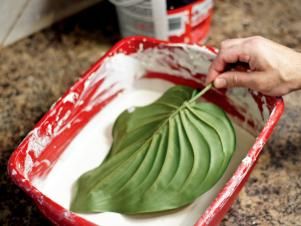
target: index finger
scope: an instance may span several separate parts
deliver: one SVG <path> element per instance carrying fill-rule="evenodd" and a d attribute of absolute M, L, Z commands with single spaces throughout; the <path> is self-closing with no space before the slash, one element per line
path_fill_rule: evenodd
<path fill-rule="evenodd" d="M 229 48 L 221 50 L 216 57 L 209 68 L 208 73 L 206 80 L 206 84 L 211 82 L 218 76 L 225 71 L 227 64 L 234 63 L 235 63 L 239 61 L 248 63 L 249 62 L 249 58 L 248 54 L 246 54 L 245 49 L 240 46 L 242 45 L 236 45 Z"/>

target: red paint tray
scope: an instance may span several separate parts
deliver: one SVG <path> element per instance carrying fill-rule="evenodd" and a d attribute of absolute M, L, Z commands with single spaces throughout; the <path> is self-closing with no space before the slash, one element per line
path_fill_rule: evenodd
<path fill-rule="evenodd" d="M 259 93 L 240 88 L 229 90 L 211 90 L 203 97 L 208 101 L 212 102 L 222 107 L 228 114 L 239 130 L 251 137 L 247 142 L 239 138 L 237 154 L 230 164 L 229 168 L 216 187 L 204 194 L 194 203 L 187 207 L 165 213 L 140 216 L 125 216 L 115 213 L 94 216 L 90 215 L 80 215 L 69 211 L 60 201 L 45 193 L 36 185 L 36 181 L 49 179 L 58 166 L 61 160 L 79 153 L 82 149 L 70 149 L 77 138 L 85 141 L 85 138 L 80 138 L 89 125 L 99 125 L 106 123 L 101 114 L 114 106 L 114 102 L 126 95 L 127 87 L 124 82 L 128 79 L 121 73 L 116 78 L 120 68 L 128 73 L 134 73 L 131 79 L 139 85 L 151 87 L 157 92 L 161 85 L 167 84 L 165 88 L 171 84 L 181 84 L 203 89 L 207 69 L 215 55 L 214 48 L 186 45 L 172 44 L 142 37 L 131 37 L 123 40 L 118 43 L 103 57 L 82 76 L 51 108 L 13 153 L 9 161 L 8 168 L 9 174 L 15 183 L 25 191 L 36 203 L 43 214 L 54 223 L 60 225 L 187 225 L 215 225 L 219 223 L 235 199 L 248 177 L 253 168 L 264 145 L 271 134 L 283 111 L 284 107 L 282 98 L 264 96 Z M 87 163 L 86 159 L 96 159 L 99 165 L 101 160 L 92 154 L 92 147 L 85 149 L 81 158 L 82 164 L 73 162 L 73 166 L 66 165 L 61 173 L 66 175 L 65 180 L 56 182 L 57 192 L 63 192 L 66 181 L 73 181 L 68 177 L 77 168 L 81 168 Z M 118 58 L 128 58 L 126 64 Z M 98 216 L 105 216 L 104 220 L 98 221 Z M 128 96 L 123 100 L 129 100 Z M 67 194 L 61 197 L 71 196 Z M 97 129 L 93 132 L 97 133 Z M 92 167 L 88 165 L 84 167 Z"/>

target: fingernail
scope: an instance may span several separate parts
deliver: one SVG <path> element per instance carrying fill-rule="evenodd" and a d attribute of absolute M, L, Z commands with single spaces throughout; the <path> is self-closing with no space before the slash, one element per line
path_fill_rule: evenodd
<path fill-rule="evenodd" d="M 226 80 L 223 78 L 218 78 L 216 79 L 215 79 L 214 83 L 214 87 L 217 88 L 225 88 L 226 86 Z"/>

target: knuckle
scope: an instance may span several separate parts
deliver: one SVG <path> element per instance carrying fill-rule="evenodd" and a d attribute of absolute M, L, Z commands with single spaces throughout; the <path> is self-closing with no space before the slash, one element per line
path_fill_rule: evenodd
<path fill-rule="evenodd" d="M 235 72 L 232 79 L 233 81 L 232 82 L 234 86 L 238 85 L 239 83 L 239 77 Z"/>
<path fill-rule="evenodd" d="M 254 36 L 252 37 L 248 40 L 248 43 L 253 46 L 254 45 L 258 45 L 262 43 L 263 39 L 263 37 L 261 36 Z"/>
<path fill-rule="evenodd" d="M 287 87 L 283 87 L 279 89 L 274 91 L 272 94 L 275 95 L 281 96 L 286 94 L 290 91 Z"/>
<path fill-rule="evenodd" d="M 218 65 L 221 61 L 223 61 L 225 54 L 225 50 L 224 49 L 220 49 L 220 50 L 217 55 L 215 59 L 212 64 L 214 64 L 214 66 Z"/>
<path fill-rule="evenodd" d="M 242 53 L 243 54 L 239 55 L 239 61 L 249 63 L 250 60 L 250 56 L 248 54 Z"/>
<path fill-rule="evenodd" d="M 239 78 L 238 74 L 234 73 L 232 75 L 228 77 L 227 85 L 230 87 L 234 87 L 239 85 Z"/>
<path fill-rule="evenodd" d="M 258 91 L 262 92 L 263 93 L 269 93 L 270 90 L 271 89 L 263 85 L 260 84 L 256 87 L 258 87 Z"/>
<path fill-rule="evenodd" d="M 254 90 L 259 91 L 259 90 L 261 87 L 260 86 L 260 82 L 258 82 L 258 80 L 254 78 L 250 80 L 250 85 Z"/>
<path fill-rule="evenodd" d="M 216 65 L 217 64 L 223 60 L 225 54 L 224 50 L 220 50 L 215 60 Z"/>
<path fill-rule="evenodd" d="M 267 82 L 264 80 L 258 80 L 257 82 L 256 80 L 256 84 L 255 82 L 257 88 L 259 89 L 257 90 L 263 93 L 269 93 L 272 89 L 272 87 L 269 82 Z"/>
<path fill-rule="evenodd" d="M 259 35 L 256 35 L 252 37 L 254 38 L 252 39 L 261 40 L 263 39 L 263 37 Z"/>
<path fill-rule="evenodd" d="M 227 39 L 221 42 L 221 50 L 222 50 L 226 49 L 229 45 L 230 41 L 230 39 Z"/>

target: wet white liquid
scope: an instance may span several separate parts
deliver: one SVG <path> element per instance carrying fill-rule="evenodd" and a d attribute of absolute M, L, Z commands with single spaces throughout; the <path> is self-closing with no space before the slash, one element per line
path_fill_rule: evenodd
<path fill-rule="evenodd" d="M 111 134 L 111 129 L 114 122 L 120 113 L 126 109 L 133 110 L 132 106 L 141 106 L 146 105 L 152 102 L 162 95 L 172 84 L 163 80 L 151 79 L 142 79 L 134 82 L 134 88 L 121 95 L 113 101 L 92 119 L 75 138 L 66 149 L 47 177 L 43 180 L 37 179 L 33 181 L 34 186 L 47 196 L 65 208 L 69 209 L 72 185 L 85 172 L 98 166 L 103 160 L 107 154 L 112 141 Z M 234 124 L 237 137 L 237 149 L 225 174 L 214 187 L 200 197 L 187 207 L 172 211 L 159 214 L 151 214 L 140 216 L 131 216 L 108 212 L 96 214 L 79 214 L 84 218 L 97 224 L 112 226 L 118 225 L 121 226 L 184 226 L 193 225 L 214 199 L 219 191 L 231 176 L 254 142 L 255 138 L 244 130 Z"/>

